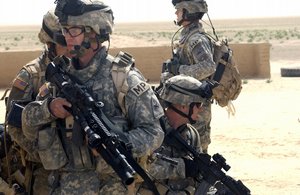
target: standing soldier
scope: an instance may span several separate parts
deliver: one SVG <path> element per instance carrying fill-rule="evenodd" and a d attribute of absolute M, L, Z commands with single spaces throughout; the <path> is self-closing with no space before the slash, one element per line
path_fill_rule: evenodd
<path fill-rule="evenodd" d="M 35 100 L 40 88 L 45 81 L 45 71 L 47 66 L 56 56 L 65 55 L 67 54 L 66 42 L 61 32 L 58 18 L 54 15 L 54 10 L 50 10 L 44 15 L 41 28 L 38 36 L 41 43 L 45 44 L 45 48 L 42 54 L 37 58 L 25 65 L 19 72 L 13 82 L 11 91 L 7 102 L 7 110 L 10 116 L 20 116 L 22 111 L 18 111 L 16 104 L 17 103 L 22 105 Z M 25 176 L 25 187 L 27 192 L 30 192 L 32 187 L 33 194 L 45 194 L 49 193 L 47 178 L 48 172 L 42 168 L 35 144 L 32 140 L 28 140 L 24 135 L 21 128 L 21 124 L 16 123 L 19 122 L 16 117 L 7 117 L 11 119 L 8 122 L 8 132 L 12 139 L 19 148 L 20 146 L 21 155 L 21 159 L 26 159 L 24 166 L 26 167 Z"/>
<path fill-rule="evenodd" d="M 215 62 L 213 60 L 213 49 L 209 39 L 205 36 L 203 26 L 199 21 L 207 11 L 207 3 L 203 0 L 172 0 L 173 5 L 175 6 L 177 18 L 177 25 L 182 26 L 182 30 L 180 35 L 179 40 L 174 49 L 172 62 L 167 64 L 167 72 L 162 74 L 162 82 L 167 79 L 175 75 L 182 74 L 194 77 L 200 81 L 206 80 L 215 72 L 216 66 Z M 200 135 L 202 148 L 204 153 L 207 153 L 208 147 L 211 141 L 210 136 L 211 129 L 210 125 L 211 117 L 211 102 L 206 102 L 203 106 L 203 110 L 201 113 L 197 122 L 194 126 L 198 131 Z"/>
<path fill-rule="evenodd" d="M 62 26 L 62 31 L 65 37 L 68 49 L 72 56 L 71 65 L 66 71 L 70 78 L 88 91 L 96 102 L 102 102 L 102 111 L 113 123 L 119 131 L 115 132 L 125 143 L 130 143 L 132 156 L 137 159 L 149 155 L 162 144 L 164 135 L 158 119 L 163 115 L 163 111 L 154 93 L 140 72 L 132 66 L 134 59 L 126 53 L 121 53 L 115 58 L 107 54 L 107 49 L 102 43 L 109 40 L 113 25 L 113 14 L 111 8 L 99 1 L 58 1 L 56 12 Z M 59 92 L 57 97 L 49 90 L 42 90 L 39 97 L 39 101 L 32 102 L 26 106 L 22 114 L 24 135 L 30 140 L 36 140 L 40 145 L 49 146 L 39 153 L 44 167 L 52 170 L 57 185 L 53 185 L 54 194 L 71 194 L 75 192 L 79 194 L 128 194 L 128 189 L 109 165 L 93 150 L 93 156 L 85 141 L 77 143 L 86 136 L 81 137 L 74 133 L 84 129 L 73 120 L 67 108 L 73 106 Z M 116 84 L 113 78 L 113 72 L 127 69 L 124 79 L 119 78 Z M 97 156 L 97 171 L 95 171 L 94 156 Z M 126 89 L 120 93 L 119 88 Z M 119 86 L 118 81 L 124 84 Z"/>

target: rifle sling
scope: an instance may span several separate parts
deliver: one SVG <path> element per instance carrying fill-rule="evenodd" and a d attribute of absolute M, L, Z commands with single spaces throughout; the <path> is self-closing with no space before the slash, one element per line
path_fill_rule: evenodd
<path fill-rule="evenodd" d="M 225 65 L 221 63 L 218 63 L 216 70 L 214 74 L 213 79 L 215 81 L 220 82 L 221 79 L 225 70 Z"/>

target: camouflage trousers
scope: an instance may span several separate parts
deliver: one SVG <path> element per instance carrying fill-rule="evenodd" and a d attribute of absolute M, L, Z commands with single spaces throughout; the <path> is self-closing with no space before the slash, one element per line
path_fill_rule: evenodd
<path fill-rule="evenodd" d="M 211 104 L 212 103 L 208 102 L 204 104 L 202 110 L 199 114 L 199 120 L 194 124 L 193 125 L 197 130 L 200 136 L 201 145 L 202 149 L 203 152 L 206 153 L 208 152 L 208 146 L 211 142 L 211 138 L 210 136 L 211 132 L 211 128 L 210 124 L 212 115 L 211 112 Z"/>
<path fill-rule="evenodd" d="M 48 177 L 50 173 L 51 172 L 46 170 L 42 167 L 38 168 L 36 168 L 33 172 L 33 183 L 32 187 L 33 195 L 50 194 L 51 189 L 48 182 Z"/>
<path fill-rule="evenodd" d="M 133 195 L 134 193 L 134 187 L 133 185 L 129 186 L 125 186 L 120 180 L 118 176 L 114 175 L 110 176 L 105 175 L 107 176 L 101 176 L 100 183 L 101 184 L 99 194 L 104 195 Z"/>
<path fill-rule="evenodd" d="M 85 170 L 87 171 L 83 171 L 63 172 L 64 171 L 59 172 L 59 182 L 58 186 L 53 188 L 52 195 L 97 195 L 102 193 L 99 193 L 99 188 L 100 182 L 98 174 L 93 170 Z"/>
<path fill-rule="evenodd" d="M 181 180 L 183 181 L 180 183 L 175 184 L 175 186 L 171 184 L 167 184 L 167 182 L 160 183 L 156 182 L 155 181 L 155 185 L 160 195 L 185 195 L 194 194 L 195 192 L 195 187 L 192 186 L 194 185 L 190 185 L 186 182 L 188 181 Z M 136 191 L 135 195 L 153 195 L 153 192 L 142 183 L 138 183 L 135 185 Z"/>

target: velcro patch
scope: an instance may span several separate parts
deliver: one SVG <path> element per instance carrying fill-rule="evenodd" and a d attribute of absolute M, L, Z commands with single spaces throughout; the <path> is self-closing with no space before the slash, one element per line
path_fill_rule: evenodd
<path fill-rule="evenodd" d="M 151 87 L 145 82 L 141 82 L 139 83 L 130 90 L 137 96 L 140 96 L 141 95 L 149 89 Z"/>
<path fill-rule="evenodd" d="M 198 39 L 196 40 L 194 40 L 194 41 L 190 43 L 190 48 L 193 49 L 199 44 L 203 41 Z"/>
<path fill-rule="evenodd" d="M 50 91 L 48 87 L 48 84 L 46 83 L 42 85 L 39 89 L 39 96 L 44 97 L 48 94 L 50 93 Z"/>
<path fill-rule="evenodd" d="M 23 91 L 26 89 L 29 84 L 21 79 L 19 78 L 17 78 L 14 80 L 13 87 L 15 87 Z"/>

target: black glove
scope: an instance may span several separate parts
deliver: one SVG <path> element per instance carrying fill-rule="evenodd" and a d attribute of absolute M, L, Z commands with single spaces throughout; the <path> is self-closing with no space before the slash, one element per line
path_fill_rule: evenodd
<path fill-rule="evenodd" d="M 180 65 L 178 60 L 175 59 L 171 59 L 169 60 L 166 62 L 165 62 L 169 73 L 172 73 L 174 75 L 178 75 L 179 73 L 179 69 Z"/>
<path fill-rule="evenodd" d="M 196 177 L 199 175 L 199 171 L 197 163 L 194 161 L 189 159 L 183 158 L 185 165 L 185 171 L 186 177 L 191 177 L 195 178 Z"/>
<path fill-rule="evenodd" d="M 208 99 L 212 97 L 213 95 L 212 89 L 217 86 L 218 86 L 218 82 L 211 80 L 204 80 L 206 81 L 202 81 L 202 83 L 200 87 L 200 93 L 201 97 L 206 98 Z"/>

